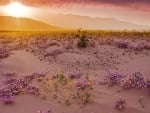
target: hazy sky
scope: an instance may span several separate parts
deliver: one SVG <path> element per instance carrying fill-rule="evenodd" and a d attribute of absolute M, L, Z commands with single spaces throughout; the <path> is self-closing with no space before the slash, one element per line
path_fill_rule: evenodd
<path fill-rule="evenodd" d="M 130 22 L 139 24 L 148 25 L 150 26 L 150 0 L 0 0 L 0 13 L 2 13 L 2 6 L 6 6 L 7 5 L 11 2 L 13 1 L 17 1 L 27 6 L 32 7 L 31 10 L 32 14 L 30 14 L 31 17 L 36 16 L 38 17 L 43 15 L 51 13 L 51 12 L 56 13 L 69 13 L 73 14 L 84 15 L 94 17 L 100 17 L 117 18 L 115 19 L 130 21 Z"/>

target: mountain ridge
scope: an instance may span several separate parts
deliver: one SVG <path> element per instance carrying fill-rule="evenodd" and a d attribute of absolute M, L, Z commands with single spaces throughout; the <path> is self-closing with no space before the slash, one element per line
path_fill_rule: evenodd
<path fill-rule="evenodd" d="M 95 17 L 85 16 L 70 14 L 55 14 L 53 15 L 44 15 L 42 19 L 41 17 L 39 20 L 52 25 L 59 26 L 64 28 L 68 28 L 75 29 L 80 28 L 94 30 L 150 30 L 150 26 L 143 25 L 139 25 L 131 22 L 119 20 L 114 18 L 107 18 Z"/>

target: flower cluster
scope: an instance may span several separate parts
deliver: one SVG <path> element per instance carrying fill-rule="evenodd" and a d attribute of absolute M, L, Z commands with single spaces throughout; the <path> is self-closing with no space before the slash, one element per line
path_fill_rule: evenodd
<path fill-rule="evenodd" d="M 26 92 L 30 94 L 39 95 L 40 93 L 39 94 L 39 89 L 37 87 L 33 86 L 27 86 L 25 90 L 26 90 Z"/>
<path fill-rule="evenodd" d="M 119 48 L 128 48 L 129 43 L 124 41 L 120 41 L 116 43 L 116 46 Z"/>
<path fill-rule="evenodd" d="M 18 93 L 24 92 L 30 94 L 39 95 L 39 89 L 35 86 L 31 86 L 30 83 L 31 85 L 33 78 L 34 80 L 35 75 L 37 76 L 37 74 L 33 74 L 34 75 L 26 76 L 22 78 L 17 79 L 14 74 L 14 76 L 5 76 L 7 77 L 5 81 L 4 80 L 5 86 L 3 86 L 0 90 L 0 99 L 5 103 L 12 103 L 14 100 L 14 96 L 20 94 Z M 38 77 L 42 75 L 38 74 Z"/>
<path fill-rule="evenodd" d="M 148 43 L 145 43 L 144 48 L 146 49 L 150 49 L 150 42 L 146 42 Z"/>
<path fill-rule="evenodd" d="M 122 79 L 121 83 L 121 87 L 126 88 L 144 88 L 145 87 L 145 83 L 144 76 L 139 72 L 138 72 L 128 75 L 123 79 Z"/>
<path fill-rule="evenodd" d="M 107 75 L 105 75 L 105 77 L 104 82 L 109 85 L 111 86 L 116 85 L 120 85 L 122 87 L 127 89 L 132 88 L 142 88 L 146 87 L 146 83 L 144 77 L 140 72 L 136 72 L 132 74 L 127 75 L 125 76 L 117 72 L 113 73 L 109 73 L 111 72 L 107 73 Z"/>
<path fill-rule="evenodd" d="M 8 57 L 10 53 L 8 49 L 5 47 L 0 47 L 0 58 L 4 58 Z"/>
<path fill-rule="evenodd" d="M 95 82 L 91 80 L 87 79 L 83 80 L 80 80 L 76 82 L 76 85 L 77 89 L 81 89 L 84 90 L 85 88 L 92 89 L 92 85 L 96 83 Z"/>
<path fill-rule="evenodd" d="M 115 102 L 115 108 L 120 111 L 124 110 L 125 109 L 127 105 L 126 98 L 122 97 L 119 97 Z"/>
<path fill-rule="evenodd" d="M 105 82 L 111 86 L 115 85 L 119 85 L 120 83 L 120 81 L 123 76 L 123 75 L 117 72 L 112 73 L 108 72 L 105 76 Z"/>
<path fill-rule="evenodd" d="M 16 73 L 5 73 L 3 74 L 7 77 L 11 77 L 16 75 Z"/>
<path fill-rule="evenodd" d="M 118 40 L 113 40 L 115 46 L 119 47 L 117 48 L 127 49 L 140 50 L 146 49 L 150 49 L 150 42 L 143 41 L 139 42 L 140 41 L 134 41 L 134 42 L 130 40 L 124 40 L 120 39 Z"/>
<path fill-rule="evenodd" d="M 80 72 L 76 72 L 78 73 L 73 73 L 69 74 L 69 77 L 70 79 L 79 78 L 84 74 Z"/>
<path fill-rule="evenodd" d="M 146 83 L 146 87 L 149 88 L 150 88 L 150 81 L 147 81 Z"/>
<path fill-rule="evenodd" d="M 65 75 L 64 71 L 53 76 L 49 77 L 48 76 L 42 80 L 37 83 L 41 84 L 39 86 L 43 88 L 41 90 L 50 94 L 47 96 L 51 96 L 55 99 L 62 99 L 58 101 L 61 103 L 64 103 L 65 105 L 69 105 L 73 103 L 78 103 L 85 105 L 85 104 L 89 104 L 94 101 L 92 101 L 92 97 L 93 97 L 91 92 L 93 88 L 93 84 L 95 84 L 95 81 L 91 80 L 88 76 L 89 75 L 83 75 L 81 72 L 70 74 Z"/>
<path fill-rule="evenodd" d="M 73 49 L 73 44 L 74 44 L 72 40 L 64 43 L 63 44 L 64 48 L 68 50 L 71 49 Z"/>
<path fill-rule="evenodd" d="M 87 86 L 86 82 L 84 82 L 78 81 L 76 84 L 77 88 L 80 89 L 85 89 Z"/>
<path fill-rule="evenodd" d="M 145 49 L 144 46 L 144 44 L 142 43 L 131 43 L 128 47 L 129 49 L 140 50 Z"/>
<path fill-rule="evenodd" d="M 14 99 L 14 96 L 11 90 L 12 89 L 4 88 L 6 87 L 0 89 L 0 101 L 1 99 L 4 103 L 9 104 L 13 103 Z"/>
<path fill-rule="evenodd" d="M 58 55 L 63 53 L 63 51 L 61 49 L 57 49 L 49 52 L 46 52 L 44 55 L 44 57 L 50 56 L 54 57 Z"/>
<path fill-rule="evenodd" d="M 49 108 L 47 111 L 43 112 L 40 110 L 37 111 L 37 113 L 51 113 L 51 110 Z"/>
<path fill-rule="evenodd" d="M 147 89 L 148 88 L 150 94 L 150 81 L 147 81 L 146 84 Z"/>

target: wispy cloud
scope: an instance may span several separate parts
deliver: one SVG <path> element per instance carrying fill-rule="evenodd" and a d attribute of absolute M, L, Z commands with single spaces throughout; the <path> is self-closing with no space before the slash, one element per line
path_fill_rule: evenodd
<path fill-rule="evenodd" d="M 59 13 L 67 13 L 71 14 L 84 15 L 94 17 L 103 17 L 114 18 L 127 21 L 133 22 L 139 24 L 139 23 L 145 25 L 150 25 L 150 0 L 0 0 L 0 6 L 3 6 L 9 4 L 10 2 L 17 1 L 23 3 L 23 4 L 28 6 L 32 6 L 34 10 L 33 12 L 32 15 L 41 15 L 37 18 L 39 18 L 46 14 L 50 12 Z M 37 8 L 38 12 L 34 12 Z M 1 10 L 0 8 L 0 12 L 4 10 Z M 41 14 L 40 11 L 43 11 Z"/>
<path fill-rule="evenodd" d="M 74 6 L 72 5 L 79 6 L 97 6 L 108 5 L 114 7 L 121 7 L 134 9 L 138 9 L 144 11 L 150 11 L 150 0 L 0 0 L 0 5 L 8 4 L 9 2 L 14 1 L 19 1 L 27 5 L 31 6 L 40 7 L 45 6 L 43 7 L 47 6 L 46 7 L 52 6 L 57 7 L 61 7 Z"/>

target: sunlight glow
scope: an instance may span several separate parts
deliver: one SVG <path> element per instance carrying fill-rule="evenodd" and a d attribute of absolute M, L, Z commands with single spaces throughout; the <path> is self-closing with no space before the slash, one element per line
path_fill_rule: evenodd
<path fill-rule="evenodd" d="M 7 14 L 11 16 L 18 17 L 22 17 L 26 16 L 28 12 L 28 8 L 20 3 L 18 2 L 13 2 L 7 6 L 6 5 L 6 9 L 5 9 Z"/>

